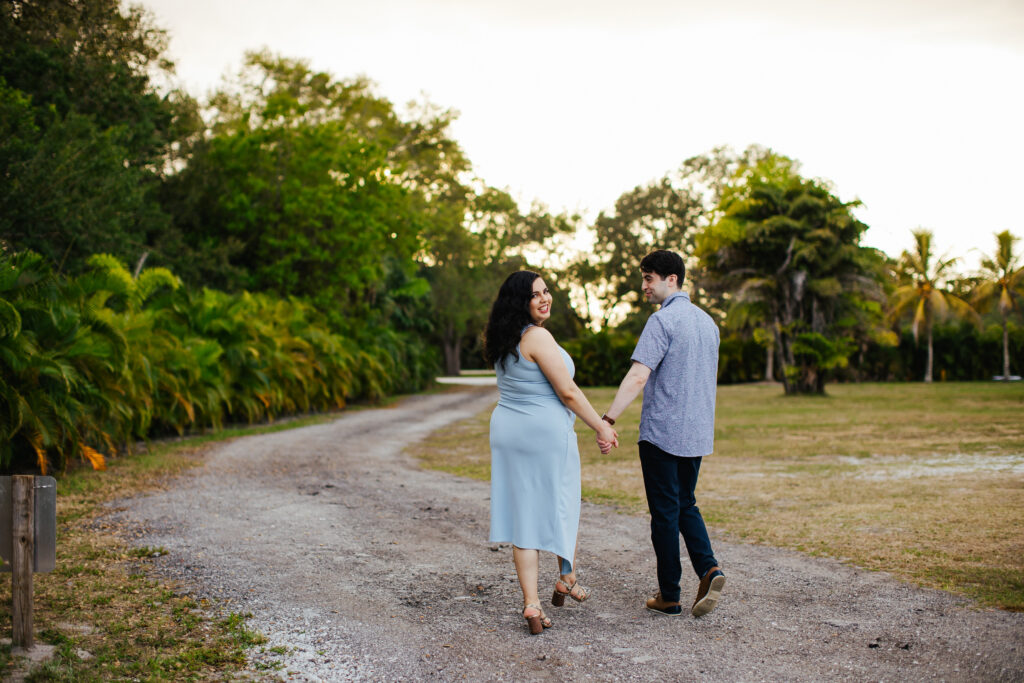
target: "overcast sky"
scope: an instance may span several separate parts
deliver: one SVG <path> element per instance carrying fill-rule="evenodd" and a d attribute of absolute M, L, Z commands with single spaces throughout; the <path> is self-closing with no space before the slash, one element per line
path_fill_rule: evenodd
<path fill-rule="evenodd" d="M 591 216 L 611 208 L 620 194 L 678 167 L 684 159 L 725 143 L 739 149 L 756 142 L 803 162 L 803 174 L 828 179 L 843 200 L 859 198 L 866 206 L 857 213 L 871 227 L 864 241 L 895 256 L 911 244 L 910 230 L 920 226 L 934 230 L 936 249 L 964 257 L 964 268 L 975 268 L 981 252 L 994 252 L 994 232 L 1006 229 L 1024 238 L 1024 215 L 1018 208 L 1024 177 L 1024 0 L 775 0 L 515 0 L 143 0 L 170 35 L 170 51 L 185 89 L 201 97 L 239 68 L 244 51 L 265 48 L 343 77 L 366 75 L 378 84 L 378 92 L 400 105 L 419 97 L 461 113 L 452 130 L 485 182 L 509 190 L 524 204 L 536 199 L 556 210 L 582 211 Z"/>

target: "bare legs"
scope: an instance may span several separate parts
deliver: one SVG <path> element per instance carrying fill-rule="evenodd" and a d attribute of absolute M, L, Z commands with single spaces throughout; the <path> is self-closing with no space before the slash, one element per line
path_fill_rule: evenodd
<path fill-rule="evenodd" d="M 524 605 L 540 604 L 537 585 L 539 564 L 539 552 L 535 549 L 524 549 L 513 546 L 513 558 L 524 599 Z"/>
<path fill-rule="evenodd" d="M 533 605 L 540 604 L 538 592 L 539 558 L 539 552 L 535 549 L 526 549 L 513 546 L 513 558 L 517 574 L 524 599 L 524 605 Z M 563 559 L 556 556 L 556 561 L 561 581 L 567 586 L 572 586 L 576 583 L 575 566 L 575 555 L 572 564 L 574 570 L 566 574 L 561 573 Z"/>

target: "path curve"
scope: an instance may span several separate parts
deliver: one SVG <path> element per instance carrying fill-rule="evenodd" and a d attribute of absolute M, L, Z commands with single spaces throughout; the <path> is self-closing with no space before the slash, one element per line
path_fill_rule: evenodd
<path fill-rule="evenodd" d="M 154 559 L 156 570 L 203 596 L 226 601 L 228 610 L 253 613 L 250 625 L 289 651 L 286 656 L 256 655 L 256 662 L 281 661 L 285 666 L 275 675 L 286 680 L 498 680 L 523 679 L 785 681 L 1024 680 L 1024 615 L 980 608 L 947 593 L 915 588 L 886 575 L 778 549 L 729 542 L 711 533 L 729 580 L 719 608 L 705 618 L 667 618 L 642 610 L 642 602 L 654 586 L 654 567 L 647 520 L 584 503 L 578 560 L 583 581 L 595 591 L 591 602 L 548 610 L 556 625 L 541 636 L 529 637 L 517 609 L 521 600 L 508 547 L 488 544 L 488 484 L 420 469 L 402 448 L 453 421 L 485 411 L 497 398 L 490 387 L 411 397 L 390 408 L 347 412 L 331 423 L 236 439 L 213 450 L 204 464 L 164 491 L 120 502 L 112 514 L 141 534 L 135 543 L 168 548 L 170 554 Z M 541 596 L 549 590 L 556 562 L 545 555 Z"/>

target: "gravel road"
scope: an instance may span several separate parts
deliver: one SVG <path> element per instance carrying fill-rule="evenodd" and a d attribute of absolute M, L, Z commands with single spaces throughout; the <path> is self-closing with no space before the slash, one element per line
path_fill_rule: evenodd
<path fill-rule="evenodd" d="M 159 493 L 117 502 L 111 516 L 131 528 L 139 545 L 165 547 L 170 553 L 154 560 L 156 571 L 235 612 L 252 612 L 251 625 L 270 640 L 251 662 L 254 675 L 291 680 L 648 680 L 789 681 L 1024 680 L 1024 614 L 982 609 L 949 594 L 912 587 L 891 576 L 772 548 L 727 542 L 712 531 L 712 539 L 729 581 L 718 608 L 708 616 L 668 618 L 643 610 L 642 601 L 657 587 L 647 519 L 584 504 L 578 562 L 583 583 L 594 589 L 592 601 L 546 609 L 556 624 L 541 636 L 530 637 L 519 613 L 521 600 L 508 547 L 488 544 L 488 484 L 419 469 L 402 448 L 447 424 L 489 408 L 497 398 L 494 388 L 473 389 L 409 398 L 393 407 L 349 412 L 331 423 L 233 440 L 211 451 L 204 464 Z M 555 559 L 544 555 L 541 595 L 549 592 L 555 575 Z"/>

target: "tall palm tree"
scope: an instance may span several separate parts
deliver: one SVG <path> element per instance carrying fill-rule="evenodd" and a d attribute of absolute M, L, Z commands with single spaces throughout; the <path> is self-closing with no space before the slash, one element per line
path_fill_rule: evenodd
<path fill-rule="evenodd" d="M 934 322 L 953 315 L 971 320 L 977 324 L 980 320 L 977 314 L 967 302 L 948 291 L 943 287 L 957 258 L 935 257 L 932 251 L 932 231 L 923 229 L 912 231 L 915 243 L 913 252 L 903 251 L 899 265 L 901 284 L 890 296 L 890 321 L 896 321 L 912 312 L 913 316 L 912 332 L 916 343 L 923 333 L 927 339 L 927 358 L 924 382 L 932 382 L 934 353 L 932 333 Z"/>
<path fill-rule="evenodd" d="M 1014 312 L 1020 313 L 1024 308 L 1024 271 L 1020 261 L 1020 256 L 1014 253 L 1014 244 L 1020 239 L 1006 230 L 995 235 L 997 242 L 997 250 L 994 256 L 982 260 L 982 276 L 984 280 L 975 290 L 972 295 L 972 300 L 978 310 L 989 310 L 994 303 L 1000 315 L 1003 334 L 1003 378 L 1008 379 L 1010 375 L 1010 364 L 1007 322 L 1008 316 Z"/>

